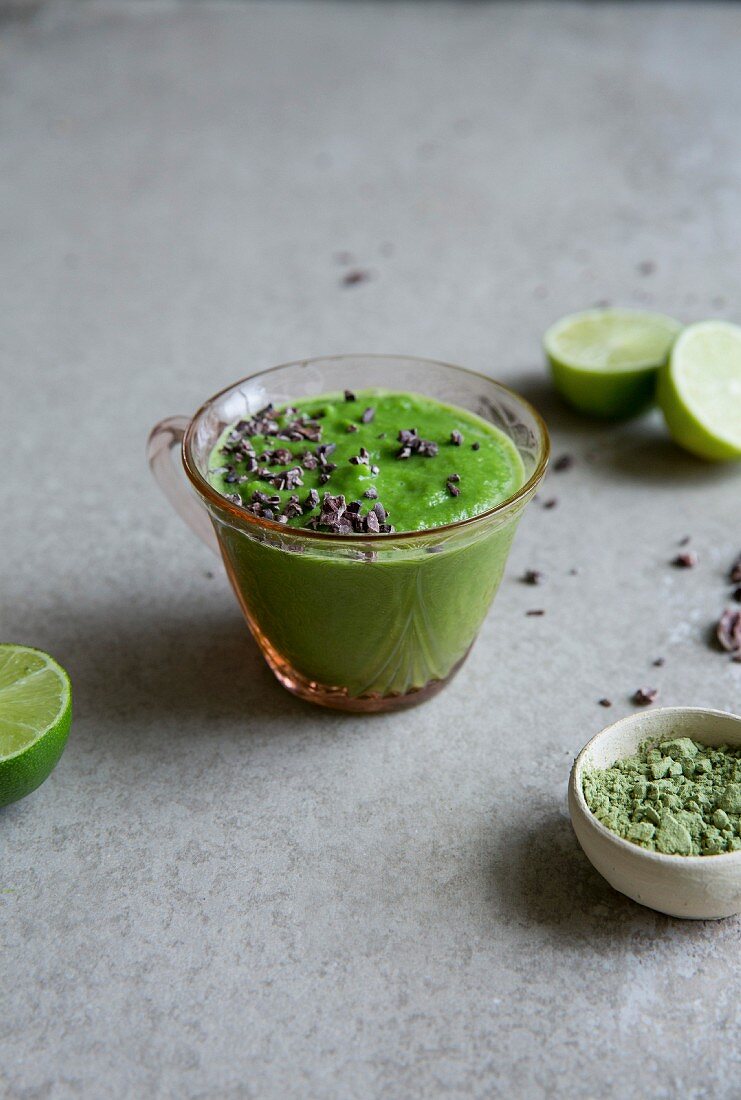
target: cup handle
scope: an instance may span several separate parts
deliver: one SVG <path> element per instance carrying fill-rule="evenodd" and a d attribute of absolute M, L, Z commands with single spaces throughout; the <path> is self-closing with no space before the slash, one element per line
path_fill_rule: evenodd
<path fill-rule="evenodd" d="M 180 449 L 190 419 L 181 415 L 161 420 L 151 431 L 147 445 L 147 458 L 152 473 L 160 489 L 178 514 L 202 541 L 216 554 L 220 554 L 217 538 L 207 514 L 190 491 L 182 474 L 173 460 L 173 450 Z"/>

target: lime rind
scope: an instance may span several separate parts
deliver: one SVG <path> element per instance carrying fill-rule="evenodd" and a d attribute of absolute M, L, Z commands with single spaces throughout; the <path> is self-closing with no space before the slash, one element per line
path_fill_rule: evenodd
<path fill-rule="evenodd" d="M 564 398 L 578 410 L 598 417 L 617 418 L 635 415 L 654 400 L 658 372 L 667 361 L 670 349 L 682 326 L 667 315 L 642 311 L 604 308 L 564 316 L 547 330 L 543 342 L 555 386 Z"/>
<path fill-rule="evenodd" d="M 713 461 L 736 460 L 741 459 L 741 327 L 725 321 L 709 320 L 688 326 L 675 344 L 667 367 L 661 373 L 658 390 L 659 401 L 670 433 L 677 443 L 698 456 Z"/>

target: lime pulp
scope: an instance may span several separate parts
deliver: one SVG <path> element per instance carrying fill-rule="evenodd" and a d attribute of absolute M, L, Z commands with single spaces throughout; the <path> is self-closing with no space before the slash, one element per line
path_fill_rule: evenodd
<path fill-rule="evenodd" d="M 0 643 L 0 807 L 16 801 L 37 788 L 49 775 L 58 761 L 65 746 L 71 722 L 71 685 L 66 672 L 51 657 L 39 650 L 24 646 Z"/>

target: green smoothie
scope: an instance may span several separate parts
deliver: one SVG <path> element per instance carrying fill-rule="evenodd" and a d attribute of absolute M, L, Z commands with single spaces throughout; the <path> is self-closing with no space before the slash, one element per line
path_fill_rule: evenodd
<path fill-rule="evenodd" d="M 325 495 L 344 497 L 346 533 L 379 533 L 351 519 L 353 515 L 386 514 L 380 523 L 400 531 L 424 531 L 478 515 L 512 495 L 523 482 L 523 466 L 516 448 L 502 432 L 473 414 L 420 395 L 368 390 L 302 400 L 287 410 L 267 409 L 226 429 L 212 453 L 209 465 L 209 480 L 218 491 L 260 515 L 291 525 L 330 530 L 338 525 L 326 521 Z"/>
<path fill-rule="evenodd" d="M 220 493 L 253 514 L 282 526 L 249 533 L 213 513 L 230 578 L 249 622 L 279 674 L 287 668 L 304 680 L 357 697 L 407 694 L 447 677 L 469 650 L 499 584 L 519 513 L 469 529 L 441 532 L 440 540 L 413 539 L 385 547 L 377 540 L 364 551 L 364 538 L 395 532 L 428 532 L 481 514 L 515 494 L 526 478 L 518 450 L 505 434 L 471 412 L 416 394 L 368 390 L 304 399 L 278 411 L 271 406 L 226 428 L 210 455 L 208 479 Z M 301 539 L 301 528 L 350 537 L 344 550 L 342 537 L 327 543 Z"/>

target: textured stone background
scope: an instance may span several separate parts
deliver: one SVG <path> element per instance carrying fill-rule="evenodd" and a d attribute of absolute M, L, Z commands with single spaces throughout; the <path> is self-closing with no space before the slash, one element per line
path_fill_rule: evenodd
<path fill-rule="evenodd" d="M 655 306 L 686 319 L 740 315 L 741 7 L 722 6 L 93 2 L 7 5 L 0 40 L 1 391 L 0 634 L 49 649 L 71 670 L 77 711 L 68 749 L 52 779 L 29 799 L 0 812 L 0 1095 L 16 1098 L 235 1098 L 634 1097 L 733 1100 L 739 1096 L 739 922 L 681 924 L 616 896 L 580 855 L 564 810 L 571 757 L 607 721 L 627 713 L 636 686 L 657 685 L 661 702 L 740 710 L 741 668 L 708 647 L 707 630 L 724 605 L 726 566 L 741 547 L 739 471 L 704 466 L 672 447 L 656 418 L 605 428 L 574 417 L 551 394 L 541 362 L 540 333 L 558 315 L 600 301 Z M 148 427 L 163 415 L 191 411 L 208 395 L 243 374 L 292 358 L 354 349 L 437 356 L 491 373 L 527 393 L 548 417 L 557 452 L 576 455 L 574 470 L 549 477 L 558 508 L 531 507 L 520 528 L 508 576 L 471 660 L 444 695 L 412 714 L 360 720 L 312 710 L 281 691 L 256 656 L 216 560 L 184 530 L 149 481 L 142 454 Z M 702 559 L 692 572 L 668 567 L 684 534 Z M 342 288 L 343 250 L 371 280 Z M 548 574 L 539 590 L 516 581 L 527 566 Z"/>

